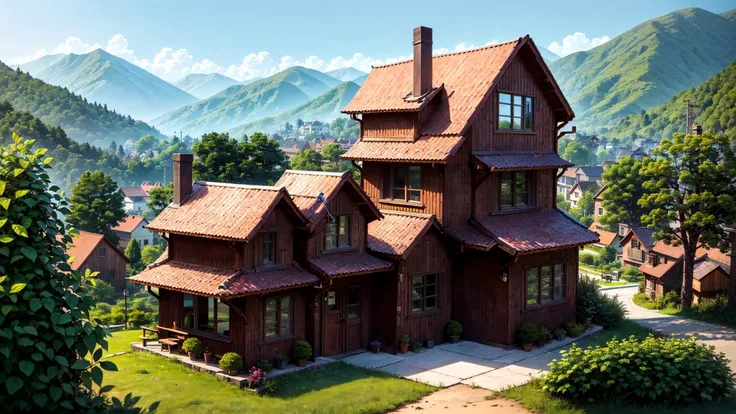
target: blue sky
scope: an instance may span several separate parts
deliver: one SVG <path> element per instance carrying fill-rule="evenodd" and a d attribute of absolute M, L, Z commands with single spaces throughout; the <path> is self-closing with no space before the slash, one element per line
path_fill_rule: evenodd
<path fill-rule="evenodd" d="M 733 0 L 688 1 L 674 0 L 625 0 L 598 2 L 528 0 L 524 2 L 512 1 L 404 1 L 400 0 L 292 2 L 274 0 L 262 1 L 72 1 L 0 0 L 0 59 L 15 64 L 53 51 L 83 53 L 95 47 L 102 47 L 143 67 L 167 80 L 175 80 L 187 73 L 216 71 L 241 79 L 266 75 L 285 66 L 300 64 L 324 70 L 350 65 L 366 70 L 372 65 L 401 58 L 411 53 L 411 29 L 419 24 L 434 28 L 434 47 L 440 51 L 460 49 L 516 38 L 529 32 L 538 44 L 561 54 L 587 49 L 619 34 L 646 20 L 686 7 L 700 7 L 719 14 L 736 6 Z"/>

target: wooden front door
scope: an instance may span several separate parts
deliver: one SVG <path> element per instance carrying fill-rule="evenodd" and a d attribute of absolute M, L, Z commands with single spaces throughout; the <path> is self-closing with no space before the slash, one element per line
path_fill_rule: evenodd
<path fill-rule="evenodd" d="M 325 356 L 356 350 L 362 348 L 362 292 L 360 287 L 330 289 L 324 293 L 323 342 L 323 352 Z"/>

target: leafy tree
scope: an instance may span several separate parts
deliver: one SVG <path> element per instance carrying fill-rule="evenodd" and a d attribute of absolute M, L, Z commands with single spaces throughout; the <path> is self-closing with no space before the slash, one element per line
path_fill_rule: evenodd
<path fill-rule="evenodd" d="M 583 216 L 582 209 L 579 208 L 579 207 L 569 208 L 568 213 L 570 215 L 578 220 L 581 220 Z"/>
<path fill-rule="evenodd" d="M 318 171 L 322 171 L 322 157 L 320 153 L 312 149 L 306 149 L 301 151 L 300 151 L 292 158 L 291 163 L 291 168 L 297 170 Z"/>
<path fill-rule="evenodd" d="M 154 217 L 159 215 L 173 200 L 173 182 L 164 187 L 154 187 L 149 192 L 150 198 L 147 204 L 148 209 L 146 213 Z"/>
<path fill-rule="evenodd" d="M 586 147 L 577 141 L 573 141 L 566 145 L 565 149 L 562 153 L 562 157 L 572 163 L 578 165 L 587 165 L 591 164 L 595 162 L 595 157 L 591 150 Z"/>
<path fill-rule="evenodd" d="M 571 206 L 571 205 L 570 201 L 561 201 L 557 203 L 558 208 L 559 208 L 564 211 L 569 213 Z"/>
<path fill-rule="evenodd" d="M 597 153 L 597 160 L 599 164 L 601 164 L 606 161 L 613 161 L 614 157 L 606 150 L 602 150 Z"/>
<path fill-rule="evenodd" d="M 586 191 L 583 195 L 578 201 L 578 205 L 584 217 L 588 217 L 593 215 L 594 211 L 595 204 L 594 195 L 592 191 Z"/>
<path fill-rule="evenodd" d="M 130 263 L 131 267 L 135 268 L 139 267 L 141 260 L 141 251 L 139 243 L 136 239 L 131 239 L 126 248 L 124 252 Z"/>
<path fill-rule="evenodd" d="M 304 121 L 301 119 L 297 119 L 296 123 L 296 127 L 297 129 L 303 126 L 304 125 Z"/>
<path fill-rule="evenodd" d="M 66 219 L 77 228 L 91 232 L 104 234 L 113 245 L 118 244 L 119 238 L 111 228 L 117 225 L 125 216 L 123 195 L 117 191 L 117 184 L 107 175 L 100 171 L 85 171 L 72 191 L 71 204 L 71 211 Z"/>
<path fill-rule="evenodd" d="M 144 266 L 148 266 L 159 258 L 165 249 L 164 245 L 158 244 L 160 245 L 151 245 L 145 246 L 141 252 L 141 262 Z"/>
<path fill-rule="evenodd" d="M 33 142 L 13 135 L 13 144 L 0 150 L 0 193 L 4 215 L 0 229 L 2 245 L 0 251 L 0 304 L 3 312 L 0 318 L 0 359 L 2 386 L 0 404 L 5 412 L 100 412 L 105 410 L 105 397 L 97 393 L 102 383 L 104 370 L 118 370 L 112 361 L 101 361 L 103 350 L 107 348 L 108 329 L 89 322 L 89 312 L 93 305 L 88 288 L 96 283 L 96 274 L 87 270 L 84 275 L 70 269 L 64 247 L 73 239 L 58 214 L 69 214 L 68 202 L 57 193 L 58 187 L 50 185 L 50 177 L 45 170 L 52 160 L 44 157 L 46 149 L 31 150 Z"/>
<path fill-rule="evenodd" d="M 89 287 L 88 291 L 90 296 L 95 304 L 102 302 L 110 303 L 114 298 L 115 294 L 115 290 L 112 285 L 101 280 L 97 280 L 95 285 Z"/>
<path fill-rule="evenodd" d="M 668 244 L 682 245 L 684 252 L 684 267 L 681 300 L 682 309 L 691 308 L 694 261 L 697 249 L 702 246 L 727 250 L 728 246 L 723 224 L 736 222 L 736 156 L 726 136 L 706 133 L 701 135 L 677 133 L 672 140 L 664 139 L 653 152 L 653 159 L 645 159 L 640 170 L 648 179 L 643 185 L 646 192 L 639 202 L 640 206 L 652 209 L 642 217 L 642 222 L 652 228 L 658 228 L 654 236 Z"/>
<path fill-rule="evenodd" d="M 112 141 L 109 146 L 109 152 L 115 154 L 117 150 L 117 145 L 115 141 Z"/>
<path fill-rule="evenodd" d="M 288 134 L 292 132 L 294 128 L 292 124 L 288 122 L 286 122 L 284 126 L 284 132 L 286 132 Z"/>
<path fill-rule="evenodd" d="M 591 226 L 594 220 L 592 216 L 585 216 L 580 218 L 580 222 L 587 227 Z"/>
<path fill-rule="evenodd" d="M 350 164 L 344 161 L 340 158 L 345 152 L 337 142 L 334 142 L 323 147 L 321 154 L 322 161 L 326 163 L 322 166 L 324 171 L 340 172 L 350 170 Z"/>
<path fill-rule="evenodd" d="M 642 226 L 641 217 L 650 211 L 650 207 L 643 207 L 638 203 L 645 193 L 643 185 L 647 179 L 641 171 L 642 162 L 629 157 L 625 157 L 607 169 L 602 176 L 606 189 L 602 195 L 603 199 L 602 205 L 605 212 L 600 218 L 601 224 L 611 227 L 623 223 L 636 227 Z"/>
<path fill-rule="evenodd" d="M 144 153 L 157 147 L 158 141 L 153 135 L 147 134 L 138 139 L 135 144 L 135 151 L 139 154 Z"/>
<path fill-rule="evenodd" d="M 228 133 L 210 133 L 202 136 L 202 140 L 194 145 L 194 151 L 197 156 L 193 166 L 195 177 L 202 180 L 250 184 L 270 184 L 276 181 L 288 166 L 288 160 L 276 141 L 268 138 L 265 134 L 257 133 L 252 134 L 248 142 L 241 142 L 230 138 Z"/>

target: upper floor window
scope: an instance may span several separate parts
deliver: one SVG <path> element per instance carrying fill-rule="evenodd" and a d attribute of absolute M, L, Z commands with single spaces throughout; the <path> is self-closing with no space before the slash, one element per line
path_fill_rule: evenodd
<path fill-rule="evenodd" d="M 530 206 L 529 185 L 529 176 L 526 171 L 506 171 L 501 174 L 501 186 L 500 205 L 501 209 L 525 208 Z"/>
<path fill-rule="evenodd" d="M 525 130 L 530 131 L 534 129 L 534 121 L 533 98 L 529 97 L 504 93 L 499 93 L 498 118 L 498 129 Z"/>
<path fill-rule="evenodd" d="M 350 215 L 336 215 L 334 222 L 329 223 L 325 231 L 325 250 L 337 249 L 350 247 Z"/>
<path fill-rule="evenodd" d="M 276 264 L 276 232 L 267 232 L 262 234 L 262 255 L 263 265 L 269 265 Z"/>
<path fill-rule="evenodd" d="M 637 248 L 637 249 L 641 247 L 639 240 L 632 238 L 631 243 L 631 247 L 633 248 Z"/>
<path fill-rule="evenodd" d="M 97 249 L 98 255 L 98 257 L 106 257 L 106 249 L 105 247 L 101 247 Z"/>
<path fill-rule="evenodd" d="M 383 194 L 384 198 L 401 201 L 418 203 L 421 202 L 421 166 L 392 166 L 390 175 L 384 183 L 384 189 Z"/>

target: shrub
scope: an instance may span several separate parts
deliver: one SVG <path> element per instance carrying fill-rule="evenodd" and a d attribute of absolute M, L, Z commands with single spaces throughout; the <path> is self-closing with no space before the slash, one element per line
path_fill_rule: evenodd
<path fill-rule="evenodd" d="M 594 218 L 591 216 L 580 217 L 580 222 L 587 227 L 589 227 L 594 222 Z"/>
<path fill-rule="evenodd" d="M 596 256 L 590 253 L 580 253 L 579 256 L 579 261 L 584 264 L 593 266 L 594 264 L 595 266 L 595 260 Z"/>
<path fill-rule="evenodd" d="M 135 309 L 128 312 L 128 324 L 134 326 L 138 326 L 146 324 L 150 322 L 146 313 Z"/>
<path fill-rule="evenodd" d="M 401 335 L 398 340 L 399 342 L 399 344 L 410 344 L 411 342 L 411 340 L 408 334 L 405 333 Z"/>
<path fill-rule="evenodd" d="M 644 276 L 642 272 L 637 268 L 632 266 L 629 266 L 624 269 L 622 278 L 626 279 L 626 280 L 631 282 L 635 282 L 643 280 Z"/>
<path fill-rule="evenodd" d="M 411 342 L 409 347 L 412 353 L 413 352 L 419 352 L 421 349 L 421 343 L 417 341 L 412 341 L 414 342 Z"/>
<path fill-rule="evenodd" d="M 188 338 L 183 342 L 182 346 L 182 350 L 188 353 L 192 353 L 196 355 L 200 355 L 203 350 L 203 345 L 200 339 L 196 338 Z"/>
<path fill-rule="evenodd" d="M 446 332 L 447 336 L 452 337 L 459 337 L 463 332 L 463 328 L 461 323 L 457 321 L 453 320 L 449 321 L 446 328 Z"/>
<path fill-rule="evenodd" d="M 601 294 L 598 300 L 595 313 L 593 316 L 593 322 L 601 326 L 605 329 L 610 329 L 616 327 L 624 320 L 626 312 L 624 304 L 618 299 L 618 295 L 613 297 Z"/>
<path fill-rule="evenodd" d="M 594 279 L 584 277 L 579 279 L 578 283 L 576 316 L 579 321 L 583 321 L 586 317 L 592 317 L 594 323 L 598 324 L 608 329 L 618 326 L 623 319 L 626 311 L 624 306 L 617 297 L 610 297 L 602 293 L 598 288 L 598 281 Z"/>
<path fill-rule="evenodd" d="M 556 340 L 561 340 L 565 339 L 566 333 L 564 329 L 560 328 L 557 329 L 556 328 L 553 334 Z"/>
<path fill-rule="evenodd" d="M 542 326 L 538 328 L 538 335 L 537 340 L 542 340 L 547 341 L 547 340 L 549 336 L 550 332 L 547 328 Z"/>
<path fill-rule="evenodd" d="M 568 336 L 572 337 L 576 337 L 580 336 L 584 331 L 585 333 L 586 328 L 583 324 L 577 323 L 568 323 L 566 326 L 566 331 Z"/>
<path fill-rule="evenodd" d="M 638 288 L 638 292 L 641 293 L 645 293 L 646 288 L 645 285 L 645 279 L 641 279 L 639 282 Z"/>
<path fill-rule="evenodd" d="M 307 341 L 301 340 L 296 342 L 292 349 L 292 356 L 296 361 L 305 360 L 309 359 L 312 355 L 312 347 Z"/>
<path fill-rule="evenodd" d="M 542 378 L 542 388 L 556 395 L 582 401 L 599 401 L 603 399 L 619 399 L 623 396 L 639 403 L 674 404 L 694 404 L 727 398 L 734 387 L 734 380 L 725 355 L 715 353 L 712 346 L 697 343 L 695 339 L 657 338 L 651 335 L 642 341 L 633 337 L 622 340 L 612 340 L 603 347 L 583 349 L 573 345 L 569 351 L 562 351 L 562 358 L 549 364 L 550 372 Z"/>
<path fill-rule="evenodd" d="M 527 343 L 532 343 L 536 341 L 539 336 L 538 330 L 536 326 L 530 323 L 527 323 L 522 326 L 519 333 L 519 340 L 522 344 Z"/>
<path fill-rule="evenodd" d="M 90 286 L 88 289 L 90 297 L 94 300 L 95 303 L 103 303 L 112 301 L 115 295 L 115 291 L 112 285 L 101 280 L 97 280 L 96 286 Z"/>
<path fill-rule="evenodd" d="M 256 389 L 266 384 L 267 376 L 267 372 L 257 367 L 253 367 L 249 370 L 247 381 L 248 387 L 252 389 Z"/>
<path fill-rule="evenodd" d="M 267 373 L 272 371 L 273 365 L 271 362 L 265 359 L 260 359 L 262 360 L 259 360 L 255 367 L 264 372 Z"/>
<path fill-rule="evenodd" d="M 669 308 L 673 308 L 680 305 L 680 296 L 674 291 L 668 291 L 665 295 L 660 297 L 656 299 L 655 303 L 655 307 L 660 310 Z"/>
<path fill-rule="evenodd" d="M 230 375 L 234 375 L 243 368 L 243 361 L 242 357 L 238 354 L 233 352 L 229 352 L 224 354 L 219 363 L 219 367 L 223 370 L 225 374 Z"/>

